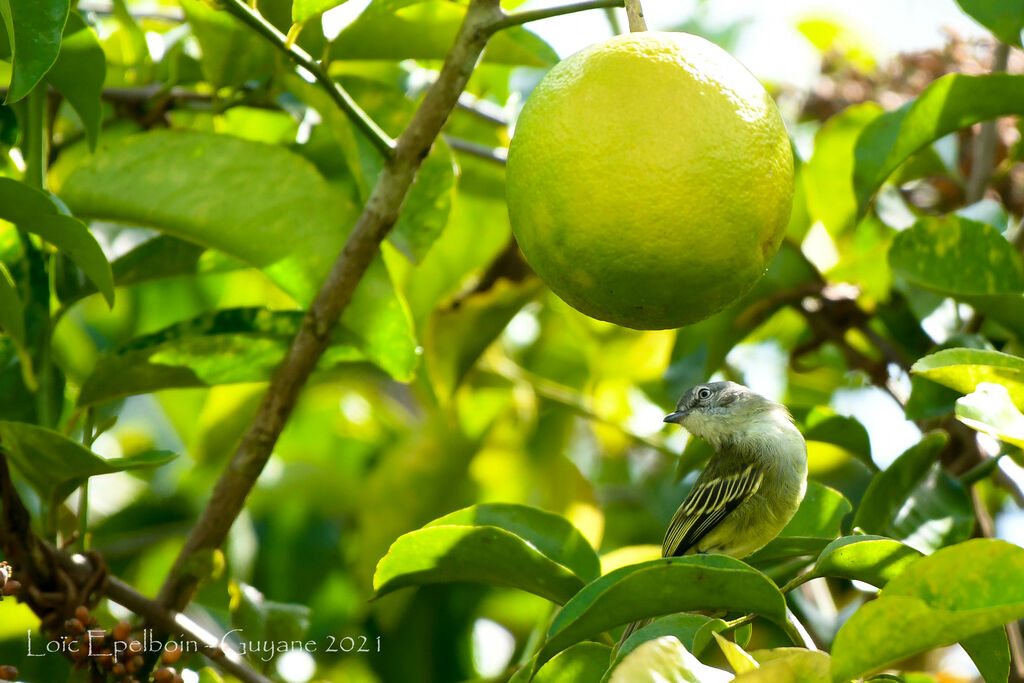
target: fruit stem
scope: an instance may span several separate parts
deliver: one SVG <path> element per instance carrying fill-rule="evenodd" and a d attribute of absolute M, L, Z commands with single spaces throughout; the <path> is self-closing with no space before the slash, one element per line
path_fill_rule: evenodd
<path fill-rule="evenodd" d="M 639 32 L 646 31 L 647 28 L 640 0 L 625 0 L 625 7 L 628 20 L 629 28 L 631 32 Z"/>

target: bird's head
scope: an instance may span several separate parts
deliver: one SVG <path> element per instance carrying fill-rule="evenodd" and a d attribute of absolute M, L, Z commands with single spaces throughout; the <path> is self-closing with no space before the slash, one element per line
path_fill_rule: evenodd
<path fill-rule="evenodd" d="M 779 411 L 788 419 L 788 414 L 783 406 L 756 393 L 744 386 L 730 381 L 719 381 L 697 385 L 686 392 L 679 401 L 674 412 L 665 417 L 664 421 L 679 424 L 692 433 L 714 444 L 734 439 L 740 434 L 747 431 L 758 421 L 764 417 L 776 418 Z"/>

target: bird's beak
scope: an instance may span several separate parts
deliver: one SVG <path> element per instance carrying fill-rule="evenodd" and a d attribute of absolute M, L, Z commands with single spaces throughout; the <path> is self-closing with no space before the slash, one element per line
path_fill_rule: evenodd
<path fill-rule="evenodd" d="M 663 421 L 667 423 L 675 423 L 680 424 L 690 412 L 689 410 L 683 410 L 681 411 L 676 411 L 666 416 Z"/>

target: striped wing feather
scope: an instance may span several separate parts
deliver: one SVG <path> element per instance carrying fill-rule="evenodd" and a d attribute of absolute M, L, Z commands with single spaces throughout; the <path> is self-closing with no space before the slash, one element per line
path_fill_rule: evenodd
<path fill-rule="evenodd" d="M 664 557 L 681 556 L 692 548 L 730 513 L 757 491 L 763 480 L 763 472 L 748 460 L 736 460 L 722 457 L 720 453 L 712 459 L 672 519 L 664 540 L 662 553 Z"/>

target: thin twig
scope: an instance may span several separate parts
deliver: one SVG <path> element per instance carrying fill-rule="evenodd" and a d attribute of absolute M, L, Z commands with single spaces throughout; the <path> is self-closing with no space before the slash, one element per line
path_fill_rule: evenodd
<path fill-rule="evenodd" d="M 455 150 L 461 151 L 474 156 L 503 165 L 507 162 L 508 148 L 495 148 L 462 139 L 445 136 L 444 139 L 448 146 Z"/>
<path fill-rule="evenodd" d="M 973 204 L 982 199 L 988 187 L 993 171 L 995 152 L 998 140 L 997 120 L 992 120 L 981 123 L 979 133 L 974 142 L 972 154 L 972 163 L 971 172 L 966 184 L 965 197 L 966 204 Z M 992 73 L 1005 72 L 1008 64 L 1009 46 L 999 41 L 995 47 Z"/>
<path fill-rule="evenodd" d="M 585 0 L 587 1 L 548 8 L 514 12 L 506 15 L 494 24 L 491 30 L 495 31 L 535 21 L 579 12 L 594 9 L 624 6 L 624 0 Z"/>
<path fill-rule="evenodd" d="M 261 15 L 242 0 L 223 0 L 225 9 L 262 35 L 272 44 L 291 58 L 293 62 L 309 71 L 317 82 L 323 87 L 339 107 L 368 138 L 375 147 L 386 157 L 394 151 L 395 143 L 359 106 L 344 88 L 330 77 L 324 68 L 302 48 L 288 40 L 287 36 L 281 32 Z"/>
<path fill-rule="evenodd" d="M 640 0 L 626 0 L 625 5 L 630 32 L 642 32 L 647 30 L 646 24 L 643 11 Z"/>
<path fill-rule="evenodd" d="M 329 344 L 332 329 L 347 306 L 358 283 L 378 252 L 379 245 L 393 226 L 419 168 L 453 110 L 489 38 L 503 17 L 498 0 L 474 0 L 469 6 L 462 25 L 438 77 L 400 137 L 342 251 L 305 316 L 301 328 L 272 379 L 260 407 L 227 466 L 215 486 L 210 501 L 195 524 L 160 591 L 157 601 L 166 608 L 181 610 L 192 599 L 199 580 L 187 570 L 191 558 L 203 551 L 220 547 L 266 463 L 306 381 Z"/>

